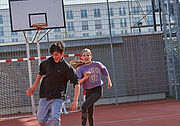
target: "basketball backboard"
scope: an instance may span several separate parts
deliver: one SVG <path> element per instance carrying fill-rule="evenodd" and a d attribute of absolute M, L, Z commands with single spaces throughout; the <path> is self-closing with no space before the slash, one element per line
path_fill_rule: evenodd
<path fill-rule="evenodd" d="M 65 27 L 65 23 L 64 10 L 63 0 L 9 0 L 10 15 L 11 25 L 11 30 L 14 31 L 23 31 L 36 29 L 31 25 L 38 23 L 45 23 L 48 25 L 43 29 L 59 28 L 61 28 Z"/>

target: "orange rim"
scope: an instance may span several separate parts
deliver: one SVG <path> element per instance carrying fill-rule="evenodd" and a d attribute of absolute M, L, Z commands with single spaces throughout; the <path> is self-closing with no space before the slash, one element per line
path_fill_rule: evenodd
<path fill-rule="evenodd" d="M 43 29 L 41 28 L 47 26 L 47 23 L 35 23 L 37 24 L 33 24 L 32 26 L 37 29 L 39 30 Z"/>

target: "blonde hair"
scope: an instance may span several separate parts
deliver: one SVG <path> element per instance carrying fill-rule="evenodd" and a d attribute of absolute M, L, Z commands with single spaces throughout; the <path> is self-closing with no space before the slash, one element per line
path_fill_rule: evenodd
<path fill-rule="evenodd" d="M 92 55 L 92 53 L 90 49 L 86 48 L 82 50 L 81 55 L 85 52 L 91 53 L 89 54 Z"/>

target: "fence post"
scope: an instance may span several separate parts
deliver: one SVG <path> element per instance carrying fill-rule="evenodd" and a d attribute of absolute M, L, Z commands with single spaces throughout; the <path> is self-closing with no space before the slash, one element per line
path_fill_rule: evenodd
<path fill-rule="evenodd" d="M 109 28 L 110 42 L 111 52 L 112 64 L 113 78 L 114 82 L 113 80 L 114 84 L 115 90 L 116 106 L 118 106 L 118 102 L 117 89 L 116 79 L 115 74 L 116 76 L 115 72 L 114 63 L 114 55 L 113 50 L 112 39 L 111 26 L 110 15 L 109 8 L 109 4 L 108 0 L 106 0 L 107 5 L 108 19 L 109 23 L 107 24 L 109 24 Z"/>

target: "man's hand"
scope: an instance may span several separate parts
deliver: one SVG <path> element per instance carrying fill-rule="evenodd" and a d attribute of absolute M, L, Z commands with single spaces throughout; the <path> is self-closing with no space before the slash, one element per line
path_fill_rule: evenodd
<path fill-rule="evenodd" d="M 26 94 L 28 97 L 34 93 L 35 89 L 34 87 L 30 87 L 32 88 L 28 88 L 28 91 L 27 89 Z"/>
<path fill-rule="evenodd" d="M 39 82 L 42 77 L 43 76 L 38 74 L 34 83 L 33 86 L 29 88 L 26 92 L 26 94 L 28 97 L 33 94 Z"/>

